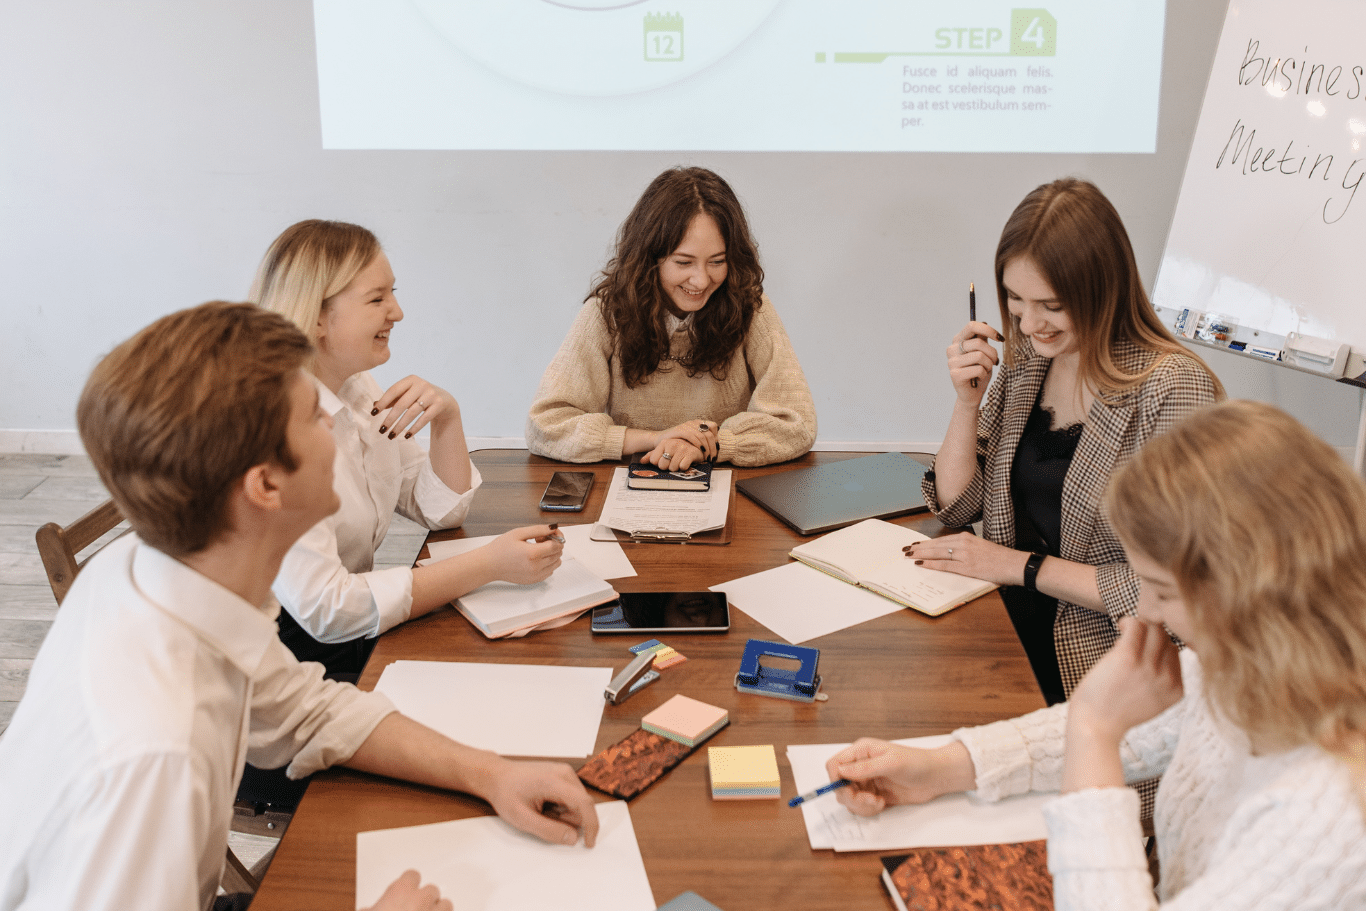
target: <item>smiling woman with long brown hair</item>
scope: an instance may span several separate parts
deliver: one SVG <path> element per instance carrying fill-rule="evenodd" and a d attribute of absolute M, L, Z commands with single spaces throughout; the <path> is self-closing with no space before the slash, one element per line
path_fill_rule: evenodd
<path fill-rule="evenodd" d="M 740 201 L 723 178 L 701 167 L 665 171 L 649 185 L 619 231 L 615 254 L 593 287 L 563 345 L 545 373 L 527 419 L 527 446 L 537 454 L 566 461 L 589 462 L 645 452 L 644 461 L 683 471 L 695 462 L 722 459 L 738 465 L 764 465 L 803 455 L 815 441 L 816 417 L 809 389 L 784 328 L 762 287 L 764 276 Z"/>
<path fill-rule="evenodd" d="M 1049 703 L 1062 701 L 1118 636 L 1117 620 L 1135 611 L 1139 585 L 1116 536 L 1099 510 L 1100 496 L 1113 471 L 1187 414 L 1223 396 L 1220 382 L 1198 356 L 1186 350 L 1158 320 L 1144 290 L 1128 235 L 1116 209 L 1094 183 L 1068 177 L 1035 188 L 1014 210 L 1003 229 L 994 260 L 1003 335 L 984 322 L 970 322 L 954 336 L 945 354 L 955 399 L 949 427 L 923 488 L 927 503 L 945 525 L 960 527 L 982 521 L 983 536 L 952 535 L 915 545 L 912 555 L 927 567 L 976 577 L 1000 584 L 1010 615 Z M 997 372 L 998 354 L 988 340 L 1003 341 L 1005 365 Z"/>

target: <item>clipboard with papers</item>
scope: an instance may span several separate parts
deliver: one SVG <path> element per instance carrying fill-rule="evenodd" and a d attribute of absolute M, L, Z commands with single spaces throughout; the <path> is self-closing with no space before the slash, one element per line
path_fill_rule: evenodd
<path fill-rule="evenodd" d="M 710 489 L 705 491 L 653 490 L 633 489 L 627 486 L 627 468 L 623 466 L 614 470 L 600 515 L 591 534 L 591 540 L 625 543 L 664 543 L 725 545 L 731 543 L 734 529 L 735 488 L 732 469 L 713 470 Z"/>

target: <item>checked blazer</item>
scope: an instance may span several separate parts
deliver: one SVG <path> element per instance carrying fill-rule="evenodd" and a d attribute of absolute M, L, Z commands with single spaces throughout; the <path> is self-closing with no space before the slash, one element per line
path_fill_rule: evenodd
<path fill-rule="evenodd" d="M 1117 619 L 1136 612 L 1140 586 L 1116 534 L 1100 511 L 1102 494 L 1113 472 L 1155 437 L 1198 408 L 1216 401 L 1215 383 L 1200 361 L 1184 352 L 1160 354 L 1120 341 L 1114 348 L 1115 363 L 1126 373 L 1139 373 L 1160 356 L 1161 361 L 1142 385 L 1120 396 L 1098 397 L 1090 409 L 1062 490 L 1061 558 L 1094 566 L 1104 612 L 1059 600 L 1054 635 L 1064 689 L 1069 696 L 1083 675 L 1118 639 Z M 977 450 L 978 470 L 968 488 L 952 504 L 939 504 L 932 471 L 923 482 L 924 498 L 937 517 L 948 526 L 964 526 L 982 520 L 984 538 L 1011 548 L 1015 545 L 1015 515 L 1011 492 L 1011 471 L 1017 447 L 1052 360 L 1036 355 L 1026 341 L 1024 355 L 1013 368 L 1003 368 L 989 389 L 979 413 Z"/>

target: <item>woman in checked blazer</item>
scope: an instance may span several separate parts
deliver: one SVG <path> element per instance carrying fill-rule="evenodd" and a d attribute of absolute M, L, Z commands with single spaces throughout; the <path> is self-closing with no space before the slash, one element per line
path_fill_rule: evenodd
<path fill-rule="evenodd" d="M 1000 583 L 1013 622 L 1049 704 L 1065 700 L 1085 673 L 1116 642 L 1118 618 L 1135 613 L 1140 587 L 1118 538 L 1099 508 L 1110 475 L 1153 438 L 1196 409 L 1224 396 L 1218 378 L 1158 321 L 1143 288 L 1127 233 L 1114 207 L 1092 183 L 1065 178 L 1036 188 L 1014 211 L 1003 230 L 994 261 L 1003 335 L 983 322 L 968 322 L 947 347 L 949 373 L 957 398 L 944 442 L 924 483 L 924 496 L 939 519 L 953 527 L 983 521 L 983 538 L 963 533 L 917 544 L 909 555 L 926 566 Z M 1006 362 L 992 383 L 998 353 L 988 340 L 1002 341 Z"/>

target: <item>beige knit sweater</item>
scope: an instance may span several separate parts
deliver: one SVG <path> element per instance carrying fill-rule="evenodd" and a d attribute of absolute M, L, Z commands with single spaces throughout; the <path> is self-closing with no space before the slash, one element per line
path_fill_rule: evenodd
<path fill-rule="evenodd" d="M 808 385 L 782 324 L 771 303 L 765 295 L 742 346 L 735 353 L 724 380 L 718 381 L 707 372 L 691 377 L 676 362 L 666 361 L 644 384 L 633 389 L 626 387 L 600 307 L 595 301 L 585 303 L 555 358 L 546 370 L 528 416 L 526 435 L 528 447 L 533 453 L 564 461 L 587 462 L 622 458 L 626 429 L 664 430 L 689 420 L 702 419 L 718 422 L 720 459 L 741 466 L 765 465 L 794 458 L 808 452 L 816 436 L 816 415 Z M 674 357 L 686 355 L 690 341 L 686 325 L 673 334 L 671 352 Z"/>

